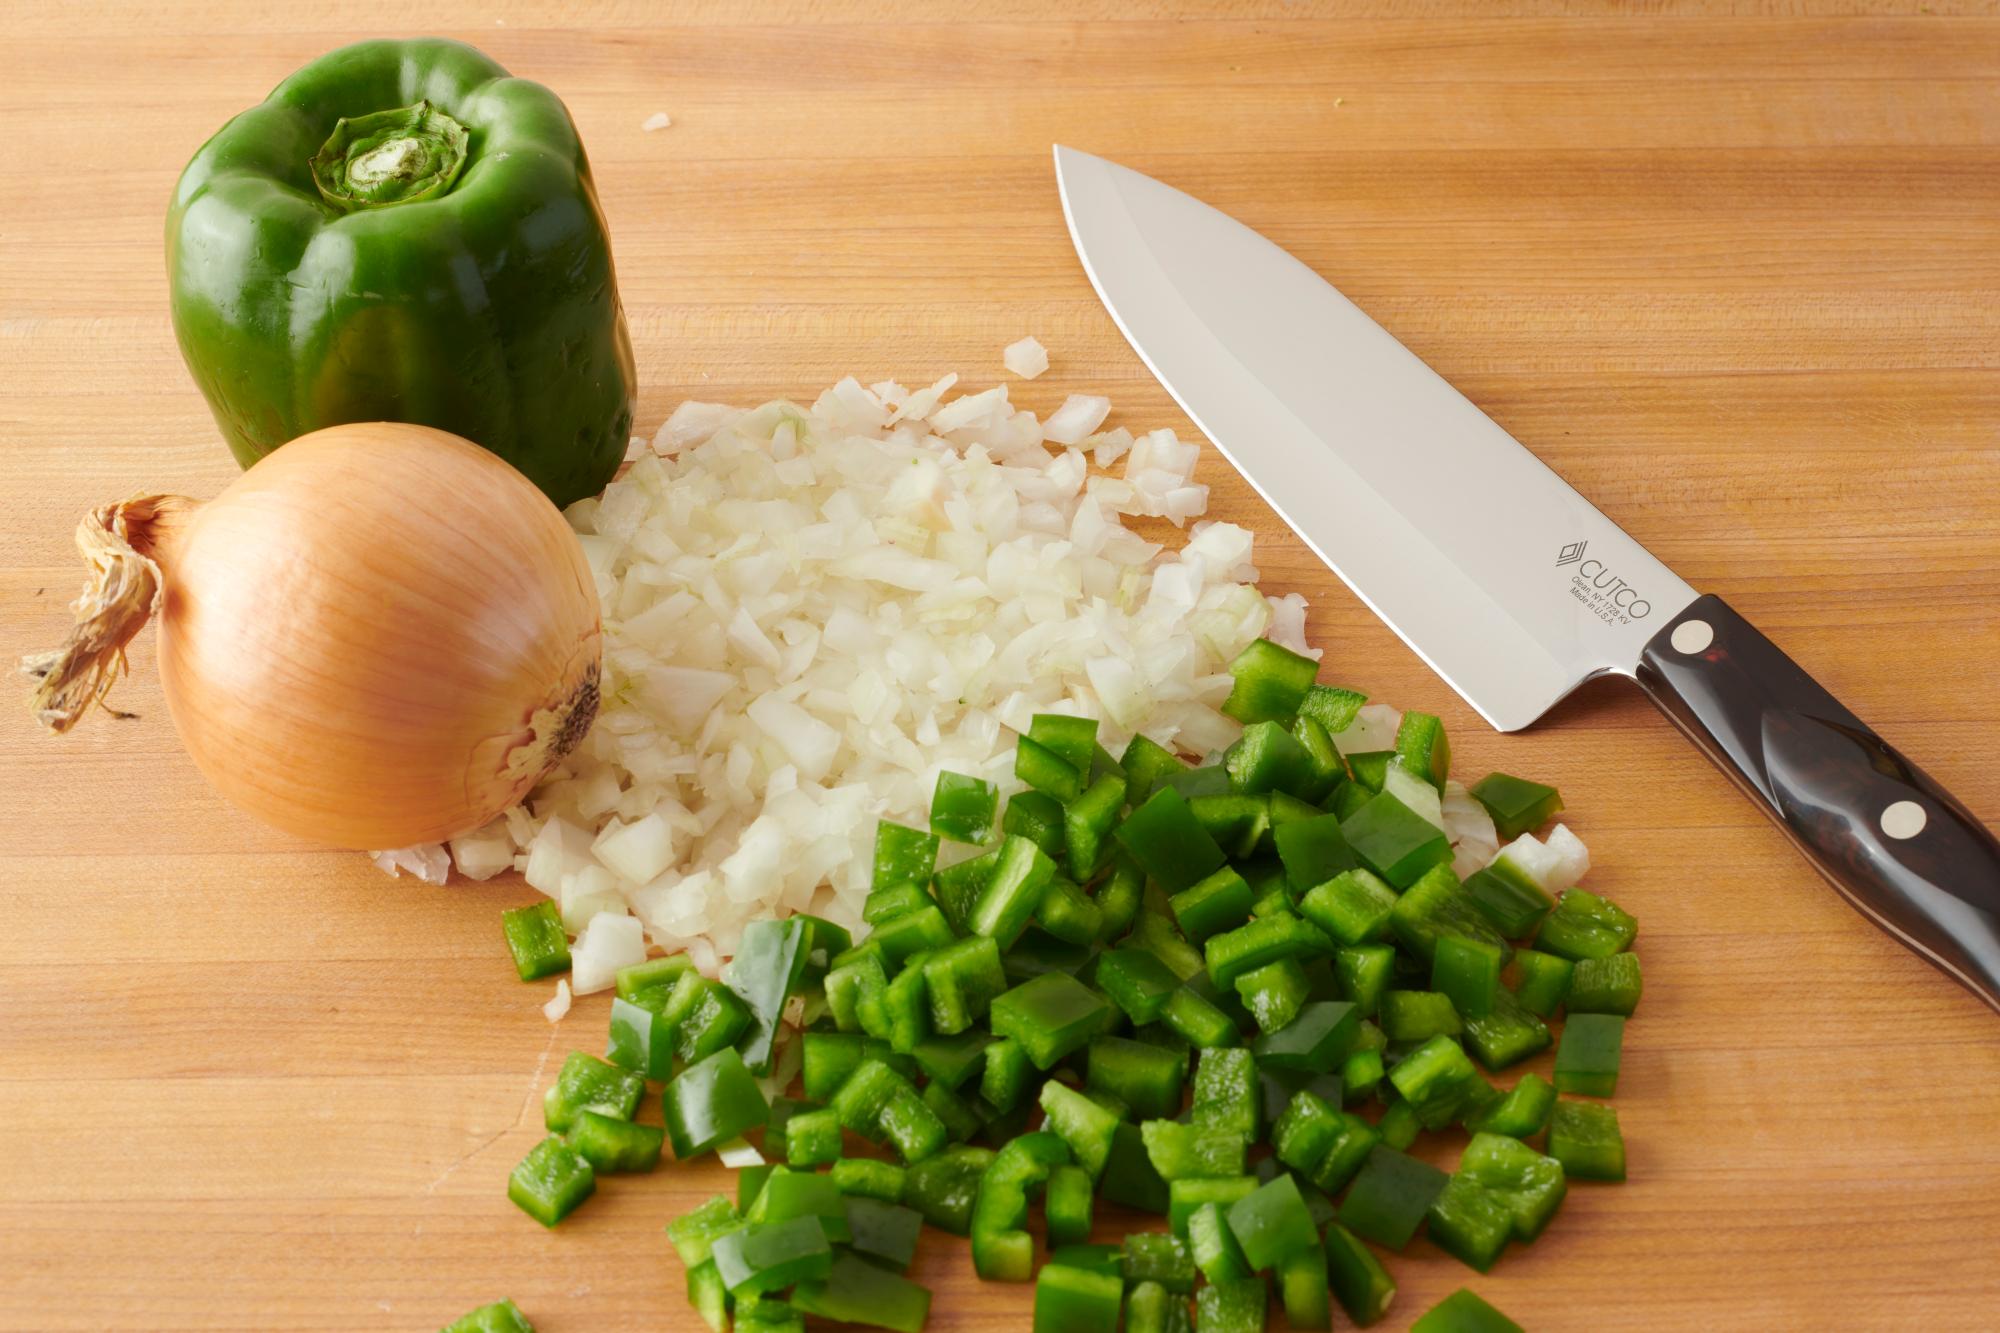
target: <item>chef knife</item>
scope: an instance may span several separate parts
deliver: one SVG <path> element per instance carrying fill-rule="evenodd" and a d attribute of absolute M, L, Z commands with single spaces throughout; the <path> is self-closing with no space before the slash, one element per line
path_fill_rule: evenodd
<path fill-rule="evenodd" d="M 1135 350 L 1204 433 L 1346 584 L 1495 728 L 1523 729 L 1586 679 L 1609 672 L 1629 677 L 1787 833 L 1821 874 L 1867 916 L 2000 1010 L 2000 844 L 1956 799 L 1858 719 L 1719 597 L 1696 592 L 1339 292 L 1283 249 L 1219 211 L 1142 173 L 1057 145 L 1056 167 L 1068 229 L 1094 288 Z"/>

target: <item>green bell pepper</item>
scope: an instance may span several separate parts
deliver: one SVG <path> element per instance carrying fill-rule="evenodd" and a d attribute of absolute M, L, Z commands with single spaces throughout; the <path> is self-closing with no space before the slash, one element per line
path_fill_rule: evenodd
<path fill-rule="evenodd" d="M 1228 1223 L 1252 1271 L 1267 1271 L 1301 1251 L 1318 1247 L 1318 1233 L 1294 1178 L 1288 1173 L 1281 1173 L 1246 1197 L 1233 1203 L 1227 1212 Z"/>
<path fill-rule="evenodd" d="M 1515 1087 L 1487 1106 L 1466 1125 L 1475 1133 L 1486 1133 L 1526 1139 L 1540 1132 L 1548 1122 L 1557 1094 L 1553 1086 L 1539 1075 L 1531 1072 L 1522 1076 Z"/>
<path fill-rule="evenodd" d="M 568 1135 L 569 1145 L 599 1173 L 632 1172 L 650 1172 L 658 1166 L 666 1133 L 662 1127 L 640 1124 L 585 1109 L 579 1112 Z"/>
<path fill-rule="evenodd" d="M 1046 973 L 1009 990 L 992 1001 L 989 1014 L 992 1033 L 1018 1041 L 1038 1069 L 1047 1070 L 1065 1056 L 1084 1047 L 1092 1037 L 1102 1032 L 1115 1012 L 1108 1001 L 1064 972 Z"/>
<path fill-rule="evenodd" d="M 1549 1156 L 1561 1164 L 1568 1177 L 1587 1180 L 1622 1181 L 1626 1178 L 1626 1157 L 1624 1143 L 1614 1108 L 1602 1104 L 1561 1100 L 1556 1105 L 1550 1120 L 1547 1144 Z"/>
<path fill-rule="evenodd" d="M 1485 807 L 1492 818 L 1499 837 L 1503 842 L 1512 841 L 1524 833 L 1538 828 L 1563 809 L 1561 797 L 1555 788 L 1495 771 L 1470 787 L 1471 795 Z"/>
<path fill-rule="evenodd" d="M 663 1088 L 662 1103 L 666 1130 L 677 1160 L 686 1160 L 768 1122 L 769 1103 L 734 1048 L 726 1048 L 685 1069 Z"/>
<path fill-rule="evenodd" d="M 1123 1297 L 1123 1283 L 1119 1276 L 1051 1262 L 1037 1274 L 1032 1333 L 1117 1333 Z"/>
<path fill-rule="evenodd" d="M 1324 1235 L 1328 1276 L 1334 1294 L 1349 1317 L 1358 1326 L 1365 1327 L 1379 1320 L 1394 1299 L 1396 1285 L 1374 1253 L 1351 1232 L 1337 1222 L 1328 1226 Z"/>
<path fill-rule="evenodd" d="M 1513 1137 L 1477 1131 L 1460 1158 L 1459 1175 L 1496 1195 L 1512 1213 L 1514 1238 L 1531 1243 L 1545 1229 L 1566 1196 L 1566 1174 L 1560 1161 L 1542 1155 Z"/>
<path fill-rule="evenodd" d="M 1216 1283 L 1240 1280 L 1252 1276 L 1252 1271 L 1227 1221 L 1225 1210 L 1214 1203 L 1206 1203 L 1195 1209 L 1188 1217 L 1186 1243 L 1194 1264 L 1209 1282 Z"/>
<path fill-rule="evenodd" d="M 980 1181 L 995 1161 L 996 1153 L 984 1148 L 962 1145 L 950 1147 L 905 1168 L 902 1203 L 919 1211 L 930 1225 L 956 1235 L 967 1236 Z"/>
<path fill-rule="evenodd" d="M 1128 1283 L 1155 1282 L 1171 1293 L 1190 1295 L 1194 1289 L 1197 1265 L 1187 1240 L 1166 1233 L 1134 1232 L 1124 1237 L 1122 1272 Z"/>
<path fill-rule="evenodd" d="M 597 492 L 611 479 L 631 439 L 636 383 L 632 351 L 589 165 L 569 112 L 551 90 L 519 78 L 462 42 L 427 38 L 362 42 L 336 50 L 305 66 L 213 135 L 182 172 L 166 224 L 171 313 L 180 349 L 234 456 L 246 467 L 293 438 L 336 423 L 388 420 L 431 426 L 474 440 L 513 464 L 561 507 Z"/>
<path fill-rule="evenodd" d="M 1536 948 L 1576 961 L 1588 958 L 1605 958 L 1629 948 L 1636 934 L 1637 920 L 1608 900 L 1581 889 L 1572 889 L 1563 893 L 1554 910 L 1545 918 L 1536 937 Z"/>
<path fill-rule="evenodd" d="M 1232 691 L 1221 708 L 1225 714 L 1249 725 L 1268 720 L 1286 719 L 1299 711 L 1318 672 L 1318 662 L 1265 639 L 1252 640 L 1230 664 L 1228 670 L 1233 679 Z"/>
<path fill-rule="evenodd" d="M 1566 1001 L 1569 1014 L 1595 1013 L 1629 1017 L 1636 1009 L 1643 987 L 1639 956 L 1628 952 L 1615 954 L 1602 958 L 1585 958 L 1576 963 Z"/>
<path fill-rule="evenodd" d="M 440 1333 L 535 1333 L 532 1325 L 511 1299 L 504 1299 L 468 1312 L 443 1329 Z"/>
<path fill-rule="evenodd" d="M 1405 1248 L 1448 1179 L 1446 1172 L 1385 1146 L 1374 1146 L 1339 1210 L 1339 1225 L 1358 1235 L 1398 1251 Z"/>
<path fill-rule="evenodd" d="M 509 1178 L 508 1197 L 532 1217 L 546 1227 L 553 1227 L 595 1192 L 595 1174 L 590 1162 L 558 1136 L 550 1135 L 537 1144 L 514 1169 Z"/>
<path fill-rule="evenodd" d="M 905 1168 L 883 1160 L 866 1158 L 841 1158 L 833 1163 L 829 1174 L 837 1189 L 845 1195 L 870 1198 L 890 1203 L 899 1202 L 903 1196 L 906 1174 Z"/>
<path fill-rule="evenodd" d="M 915 1210 L 866 1196 L 848 1195 L 842 1200 L 850 1236 L 848 1243 L 854 1252 L 888 1264 L 898 1269 L 906 1269 L 913 1260 L 923 1225 L 923 1216 Z"/>
<path fill-rule="evenodd" d="M 1141 1119 L 1169 1118 L 1180 1110 L 1187 1068 L 1187 1054 L 1149 1042 L 1111 1036 L 1098 1036 L 1089 1041 L 1084 1088 L 1091 1092 L 1106 1092 L 1118 1097 Z"/>
<path fill-rule="evenodd" d="M 998 790 L 993 784 L 982 779 L 948 771 L 940 771 L 934 790 L 929 819 L 931 831 L 941 837 L 964 843 L 984 843 L 991 833 L 997 812 Z"/>
<path fill-rule="evenodd" d="M 1487 1272 L 1513 1235 L 1513 1214 L 1506 1201 L 1462 1172 L 1451 1176 L 1430 1207 L 1426 1217 L 1428 1234 L 1440 1248 L 1479 1272 Z"/>
<path fill-rule="evenodd" d="M 1614 1014 L 1572 1013 L 1564 1023 L 1554 1065 L 1553 1080 L 1558 1091 L 1600 1097 L 1614 1096 L 1620 1066 L 1625 1018 Z"/>
<path fill-rule="evenodd" d="M 1080 1166 L 1062 1165 L 1052 1171 L 1045 1186 L 1043 1202 L 1048 1241 L 1052 1246 L 1082 1243 L 1088 1239 L 1093 1221 L 1093 1191 L 1091 1178 Z"/>
<path fill-rule="evenodd" d="M 1259 1276 L 1246 1279 L 1205 1286 L 1197 1295 L 1195 1326 L 1197 1333 L 1261 1333 L 1266 1327 L 1266 1316 L 1269 1299 L 1265 1280 Z"/>
<path fill-rule="evenodd" d="M 559 1135 L 569 1131 L 578 1112 L 589 1110 L 623 1119 L 631 1119 L 644 1092 L 646 1080 L 643 1074 L 625 1070 L 583 1052 L 573 1052 L 565 1061 L 556 1080 L 544 1094 L 545 1127 Z"/>
<path fill-rule="evenodd" d="M 926 1288 L 856 1255 L 837 1254 L 825 1276 L 800 1282 L 789 1301 L 797 1310 L 823 1318 L 890 1330 L 894 1333 L 921 1333 L 930 1310 L 931 1294 Z"/>
<path fill-rule="evenodd" d="M 533 904 L 502 911 L 503 932 L 521 981 L 533 981 L 570 969 L 571 958 L 558 904 L 550 898 Z"/>
<path fill-rule="evenodd" d="M 1522 1327 L 1468 1289 L 1462 1288 L 1450 1294 L 1411 1325 L 1410 1333 L 1524 1333 Z"/>
<path fill-rule="evenodd" d="M 1522 1008 L 1539 1017 L 1546 1019 L 1564 1002 L 1573 980 L 1574 962 L 1556 955 L 1532 950 L 1521 950 L 1516 953 L 1514 962 L 1521 973 L 1514 993 Z"/>

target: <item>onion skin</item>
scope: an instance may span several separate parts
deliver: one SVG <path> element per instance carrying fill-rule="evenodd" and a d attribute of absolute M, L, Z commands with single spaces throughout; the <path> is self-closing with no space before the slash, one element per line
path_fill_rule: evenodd
<path fill-rule="evenodd" d="M 281 829 L 315 843 L 367 851 L 437 841 L 478 828 L 515 803 L 584 736 L 596 711 L 602 637 L 594 579 L 570 525 L 533 484 L 496 456 L 449 433 L 406 424 L 360 423 L 313 432 L 275 450 L 205 506 L 161 505 L 151 522 L 127 524 L 131 551 L 159 566 L 159 665 L 168 707 L 183 743 L 205 777 L 232 803 Z"/>

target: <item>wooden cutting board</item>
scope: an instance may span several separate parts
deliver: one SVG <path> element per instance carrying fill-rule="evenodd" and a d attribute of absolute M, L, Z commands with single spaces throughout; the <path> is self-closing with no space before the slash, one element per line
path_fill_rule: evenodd
<path fill-rule="evenodd" d="M 165 309 L 160 222 L 171 183 L 205 135 L 296 66 L 345 40 L 424 28 L 464 37 L 567 98 L 592 150 L 637 346 L 648 432 L 681 400 L 810 396 L 840 375 L 997 382 L 1003 345 L 1033 332 L 1054 366 L 1015 396 L 1044 411 L 1073 389 L 1109 392 L 1121 423 L 1189 427 L 1120 339 L 1071 255 L 1048 168 L 1051 139 L 1110 155 L 1213 200 L 1320 269 L 1696 586 L 1722 593 L 1991 822 L 2000 813 L 2000 170 L 2000 25 L 1984 0 L 1778 4 L 1665 2 L 1626 18 L 1610 0 L 1372 0 L 1336 9 L 1278 2 L 726 3 L 287 5 L 220 0 L 171 7 L 16 3 L 0 20 L 0 648 L 7 658 L 57 639 L 79 577 L 68 534 L 84 507 L 146 488 L 210 496 L 236 474 L 176 354 Z M 517 881 L 434 889 L 286 841 L 219 803 L 178 750 L 143 643 L 121 700 L 140 716 L 46 739 L 14 704 L 0 719 L 0 1329 L 433 1329 L 468 1307 L 511 1294 L 549 1331 L 693 1327 L 661 1224 L 728 1181 L 713 1165 L 618 1181 L 554 1234 L 504 1201 L 505 1174 L 540 1133 L 538 1096 L 566 1052 L 601 1044 L 603 996 L 552 1028 L 504 958 L 496 914 L 529 894 Z M 1648 982 L 1617 1098 L 1631 1155 L 1629 1185 L 1577 1187 L 1549 1235 L 1480 1278 L 1421 1240 L 1395 1261 L 1397 1326 L 1467 1282 L 1533 1329 L 1994 1328 L 2000 1305 L 2000 1020 L 1857 917 L 1628 686 L 1593 684 L 1524 736 L 1487 730 L 1211 457 L 1214 513 L 1257 527 L 1267 587 L 1305 592 L 1331 677 L 1446 716 L 1465 772 L 1504 768 L 1557 782 L 1596 860 L 1591 884 L 1637 912 Z M 930 1237 L 919 1262 L 941 1330 L 1022 1328 L 1031 1292 L 974 1282 L 961 1243 Z"/>

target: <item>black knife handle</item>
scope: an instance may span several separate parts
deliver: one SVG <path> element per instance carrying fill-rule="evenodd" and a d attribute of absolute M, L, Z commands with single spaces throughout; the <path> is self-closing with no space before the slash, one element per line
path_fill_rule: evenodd
<path fill-rule="evenodd" d="M 2000 1010 L 2000 841 L 1943 788 L 1866 726 L 1769 640 L 1716 596 L 1702 596 L 1647 644 L 1636 678 L 1652 700 L 1779 824 L 1826 879 L 1863 913 Z"/>

